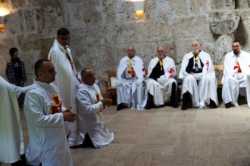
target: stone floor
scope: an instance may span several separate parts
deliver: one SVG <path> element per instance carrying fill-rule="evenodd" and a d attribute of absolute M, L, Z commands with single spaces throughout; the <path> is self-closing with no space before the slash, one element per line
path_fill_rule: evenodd
<path fill-rule="evenodd" d="M 115 133 L 115 141 L 109 146 L 102 149 L 80 149 L 72 150 L 72 154 L 76 166 L 250 166 L 250 111 L 245 104 L 237 108 L 227 109 L 221 108 L 210 110 L 206 109 L 202 110 L 189 110 L 184 112 L 179 110 L 168 107 L 142 112 L 136 112 L 131 110 L 127 110 L 116 112 L 113 107 L 110 111 L 105 113 L 104 117 L 107 124 Z"/>

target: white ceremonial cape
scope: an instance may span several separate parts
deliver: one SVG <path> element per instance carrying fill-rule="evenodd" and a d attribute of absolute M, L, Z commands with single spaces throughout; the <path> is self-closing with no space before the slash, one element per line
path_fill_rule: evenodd
<path fill-rule="evenodd" d="M 71 54 L 71 50 L 69 48 L 65 49 L 61 46 L 59 42 L 55 39 L 55 40 L 49 52 L 49 53 L 48 59 L 50 59 L 54 65 L 56 71 L 55 84 L 58 87 L 60 96 L 61 96 L 63 103 L 66 108 L 71 108 L 71 112 L 77 113 L 75 96 L 76 96 L 77 87 L 79 84 L 79 82 L 76 76 L 77 74 L 74 63 L 73 62 L 73 58 Z M 70 146 L 74 145 L 78 145 L 82 143 L 83 139 L 79 136 L 77 129 L 78 122 L 76 121 L 74 122 L 66 122 L 66 127 L 67 131 L 68 139 Z M 67 58 L 66 53 L 67 53 L 71 60 L 71 64 Z"/>
<path fill-rule="evenodd" d="M 185 92 L 189 92 L 192 96 L 192 100 L 194 108 L 195 107 L 201 107 L 201 108 L 205 106 L 205 104 L 209 104 L 211 98 L 217 105 L 218 103 L 217 90 L 217 83 L 213 64 L 212 60 L 209 54 L 204 51 L 201 51 L 199 55 L 200 59 L 204 65 L 202 71 L 202 73 L 194 74 L 190 74 L 186 72 L 187 64 L 188 66 L 189 59 L 193 57 L 193 52 L 187 53 L 189 54 L 184 55 L 182 62 L 181 67 L 179 74 L 179 78 L 183 80 L 182 87 L 182 96 Z M 199 81 L 199 83 L 196 82 Z"/>
<path fill-rule="evenodd" d="M 64 120 L 62 112 L 52 114 L 52 110 L 51 107 L 53 103 L 53 96 L 59 96 L 54 86 L 46 83 L 35 81 L 33 85 L 33 89 L 26 94 L 24 106 L 25 115 L 29 134 L 29 143 L 26 152 L 26 157 L 29 163 L 29 164 L 37 166 L 40 162 L 43 166 L 73 166 L 73 164 L 68 144 L 66 139 L 66 135 L 64 125 Z"/>
<path fill-rule="evenodd" d="M 225 55 L 224 63 L 224 67 L 223 78 L 222 83 L 223 81 L 223 86 L 222 95 L 224 103 L 232 102 L 236 107 L 238 104 L 237 102 L 239 94 L 239 88 L 246 88 L 246 90 L 248 105 L 250 108 L 250 54 L 246 52 L 241 50 L 240 54 L 237 58 L 232 51 Z M 240 66 L 241 70 L 241 73 L 239 73 L 233 68 L 236 64 L 236 62 L 238 62 Z"/>
<path fill-rule="evenodd" d="M 0 76 L 0 131 L 0 163 L 13 163 L 19 160 L 20 160 L 20 154 L 24 154 L 24 150 L 23 133 L 20 117 L 19 109 L 17 101 L 17 96 L 18 96 L 23 92 L 24 92 L 29 89 L 23 87 L 19 87 L 11 84 L 9 83 Z"/>
<path fill-rule="evenodd" d="M 161 105 L 162 105 L 170 99 L 172 89 L 172 85 L 173 83 L 177 83 L 175 79 L 173 77 L 177 76 L 176 75 L 176 68 L 175 63 L 173 59 L 167 56 L 163 59 L 163 68 L 165 73 L 156 81 L 156 80 L 148 78 L 146 81 L 146 92 L 151 94 L 154 98 L 154 104 L 158 106 Z M 148 77 L 151 75 L 152 71 L 158 63 L 159 62 L 159 58 L 157 56 L 150 61 L 148 68 Z"/>
<path fill-rule="evenodd" d="M 134 56 L 132 59 L 132 67 L 133 67 L 135 71 L 136 77 L 135 79 L 127 79 L 122 76 L 127 69 L 129 61 L 129 57 L 125 55 L 120 61 L 117 70 L 117 104 L 125 103 L 134 108 L 138 110 L 143 110 L 145 103 L 145 97 L 143 84 L 144 78 L 144 67 L 142 59 L 138 56 Z"/>
<path fill-rule="evenodd" d="M 101 92 L 98 86 L 95 84 L 92 86 L 87 85 L 83 83 L 81 83 L 78 90 L 77 96 L 80 124 L 80 131 L 81 129 L 83 133 L 88 133 L 91 139 L 93 144 L 96 148 L 100 148 L 111 143 L 114 139 L 114 135 L 113 132 L 109 131 L 104 125 L 103 116 L 101 111 L 104 109 L 103 106 L 102 102 L 99 100 L 103 99 Z"/>

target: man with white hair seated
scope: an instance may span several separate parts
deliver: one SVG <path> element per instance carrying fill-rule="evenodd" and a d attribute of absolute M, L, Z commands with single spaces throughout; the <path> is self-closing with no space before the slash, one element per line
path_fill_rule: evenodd
<path fill-rule="evenodd" d="M 183 80 L 182 89 L 182 109 L 185 110 L 194 107 L 198 107 L 202 108 L 206 106 L 212 108 L 216 108 L 218 103 L 217 92 L 217 85 L 214 68 L 212 60 L 209 54 L 201 49 L 201 44 L 197 41 L 193 41 L 192 44 L 193 51 L 183 56 L 183 58 L 179 75 L 179 78 Z"/>
<path fill-rule="evenodd" d="M 135 55 L 135 50 L 132 46 L 127 49 L 127 56 L 124 57 L 120 60 L 117 71 L 117 79 L 118 83 L 117 88 L 117 110 L 121 110 L 122 109 L 131 107 L 136 109 L 138 110 L 142 110 L 144 106 L 144 94 L 143 90 L 144 90 L 143 86 L 144 74 L 144 68 L 143 61 L 140 57 Z"/>
<path fill-rule="evenodd" d="M 177 83 L 175 78 L 176 74 L 176 69 L 174 60 L 171 57 L 167 56 L 163 47 L 158 47 L 157 50 L 157 57 L 153 58 L 150 62 L 148 68 L 148 78 L 146 82 L 147 91 L 148 95 L 146 107 L 146 109 L 148 109 L 159 106 L 164 106 L 168 101 L 170 105 L 177 108 L 177 98 L 176 94 L 177 88 Z"/>

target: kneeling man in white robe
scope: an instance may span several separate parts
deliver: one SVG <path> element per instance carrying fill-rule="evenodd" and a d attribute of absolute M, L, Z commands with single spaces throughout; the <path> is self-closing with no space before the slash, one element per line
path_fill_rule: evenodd
<path fill-rule="evenodd" d="M 29 143 L 26 152 L 26 157 L 29 164 L 33 166 L 37 166 L 41 164 L 43 166 L 73 166 L 73 164 L 66 136 L 64 125 L 64 121 L 73 121 L 76 119 L 76 115 L 67 109 L 62 106 L 62 102 L 59 96 L 55 87 L 50 83 L 54 81 L 55 77 L 55 70 L 53 64 L 47 60 L 41 59 L 36 62 L 35 66 L 35 70 L 36 80 L 33 85 L 32 89 L 27 93 L 25 99 L 24 108 L 27 124 L 29 136 Z"/>
<path fill-rule="evenodd" d="M 20 155 L 24 155 L 24 149 L 23 134 L 18 105 L 17 98 L 20 94 L 26 92 L 30 87 L 20 87 L 13 85 L 9 83 L 0 76 L 0 94 L 1 98 L 0 103 L 0 163 L 6 163 L 10 164 L 14 166 L 23 166 L 25 161 L 21 160 Z M 22 156 L 22 159 L 24 159 L 24 156 Z"/>
<path fill-rule="evenodd" d="M 108 100 L 103 98 L 100 90 L 98 86 L 95 82 L 96 81 L 94 71 L 90 68 L 86 68 L 81 72 L 82 82 L 79 87 L 77 94 L 78 111 L 79 113 L 80 124 L 79 129 L 80 127 L 81 132 L 86 133 L 85 138 L 83 145 L 84 147 L 88 147 L 89 146 L 95 148 L 100 148 L 109 144 L 114 140 L 114 136 L 113 132 L 112 132 L 104 126 L 102 111 L 104 111 L 106 105 L 112 103 L 112 100 Z"/>
<path fill-rule="evenodd" d="M 134 108 L 138 110 L 143 110 L 145 104 L 144 103 L 144 89 L 143 85 L 144 75 L 144 68 L 142 59 L 138 56 L 135 55 L 135 50 L 132 46 L 127 49 L 127 56 L 123 57 L 120 61 L 117 71 L 117 82 L 118 80 L 117 87 L 117 110 L 119 110 L 130 107 Z"/>
<path fill-rule="evenodd" d="M 232 47 L 232 51 L 227 54 L 226 55 L 224 61 L 223 85 L 222 93 L 222 97 L 226 108 L 229 108 L 234 106 L 238 106 L 238 102 L 239 90 L 241 88 L 245 88 L 247 96 L 248 106 L 250 106 L 250 96 L 249 98 L 250 92 L 250 80 L 249 76 L 250 72 L 250 54 L 242 50 L 241 49 L 240 43 L 236 41 L 237 42 L 233 42 Z"/>
<path fill-rule="evenodd" d="M 157 50 L 157 57 L 154 58 L 150 61 L 148 69 L 148 78 L 146 81 L 146 91 L 148 96 L 147 99 L 146 109 L 148 109 L 159 106 L 164 106 L 168 101 L 170 105 L 177 108 L 177 98 L 176 94 L 177 88 L 177 82 L 175 78 L 176 74 L 176 69 L 174 60 L 166 55 L 165 51 L 163 47 L 158 47 Z"/>
<path fill-rule="evenodd" d="M 179 77 L 183 80 L 182 87 L 182 108 L 183 110 L 194 107 L 198 107 L 202 108 L 206 106 L 206 105 L 211 108 L 216 108 L 218 103 L 217 92 L 217 85 L 214 68 L 213 63 L 209 54 L 202 50 L 201 49 L 201 45 L 198 41 L 194 41 L 192 44 L 193 51 L 185 55 L 184 55 L 181 66 Z"/>

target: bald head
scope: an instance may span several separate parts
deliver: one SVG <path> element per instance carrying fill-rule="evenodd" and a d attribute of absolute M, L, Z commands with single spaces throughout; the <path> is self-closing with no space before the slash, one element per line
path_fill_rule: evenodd
<path fill-rule="evenodd" d="M 53 65 L 52 62 L 46 59 L 40 59 L 35 63 L 34 67 L 35 69 L 36 80 L 42 82 L 48 83 L 48 84 L 54 81 L 55 79 L 55 77 L 56 73 Z"/>
<path fill-rule="evenodd" d="M 192 45 L 193 53 L 198 54 L 201 50 L 201 45 L 199 41 L 195 40 L 192 42 Z"/>
<path fill-rule="evenodd" d="M 164 59 L 166 57 L 166 53 L 165 49 L 161 46 L 160 46 L 158 47 L 157 48 L 157 55 L 160 60 Z"/>
<path fill-rule="evenodd" d="M 127 48 L 127 53 L 129 58 L 133 58 L 135 55 L 135 48 L 131 46 Z"/>

